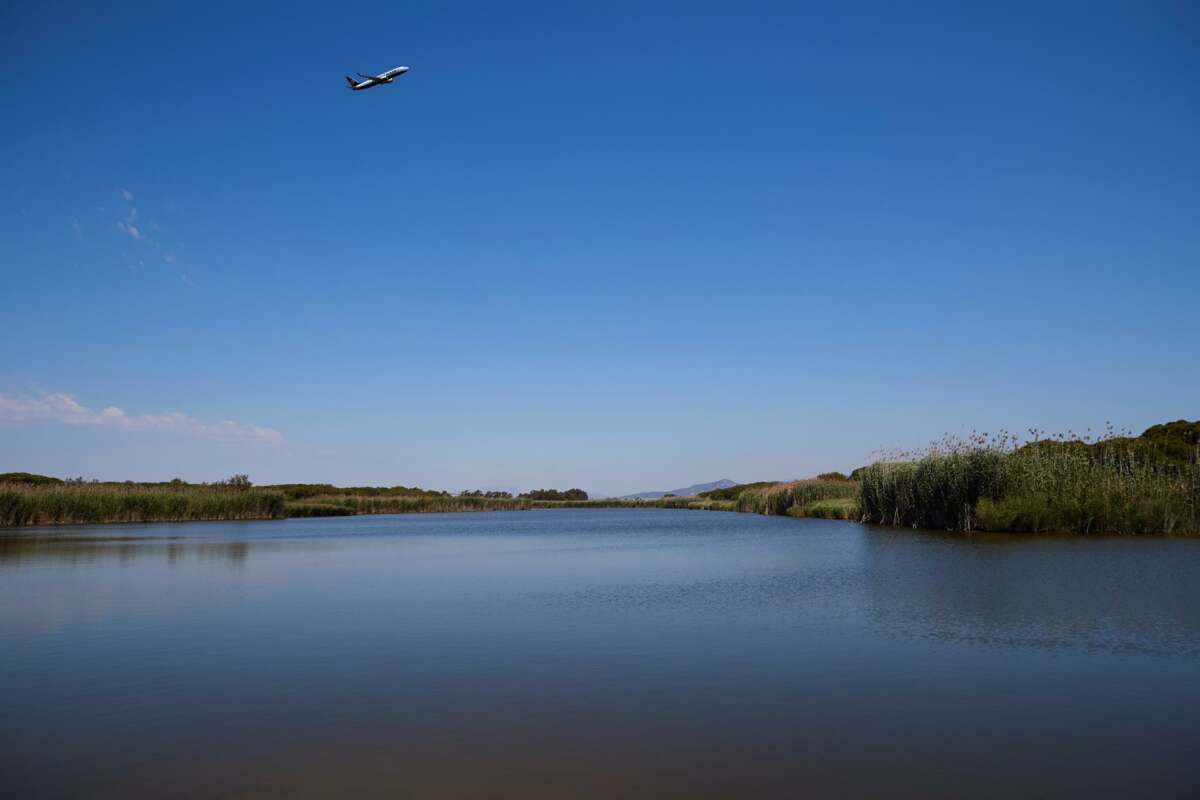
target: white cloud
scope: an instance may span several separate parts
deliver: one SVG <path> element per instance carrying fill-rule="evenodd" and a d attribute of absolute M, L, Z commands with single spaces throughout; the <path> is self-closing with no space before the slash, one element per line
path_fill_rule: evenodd
<path fill-rule="evenodd" d="M 116 223 L 117 229 L 134 239 L 148 244 L 156 249 L 160 248 L 160 243 L 146 233 L 147 228 L 157 231 L 160 227 L 152 220 L 139 223 L 139 210 L 135 207 L 130 207 L 127 211 L 125 218 Z"/>
<path fill-rule="evenodd" d="M 126 201 L 132 201 L 134 198 L 133 194 L 125 188 L 119 188 L 118 191 L 119 195 Z"/>
<path fill-rule="evenodd" d="M 157 431 L 183 433 L 230 443 L 252 443 L 278 445 L 285 444 L 285 437 L 276 429 L 232 421 L 203 423 L 182 412 L 171 412 L 132 416 L 114 405 L 97 411 L 81 404 L 71 395 L 64 393 L 42 393 L 38 395 L 11 395 L 0 393 L 0 421 L 51 421 L 74 425 L 104 426 L 129 431 Z"/>

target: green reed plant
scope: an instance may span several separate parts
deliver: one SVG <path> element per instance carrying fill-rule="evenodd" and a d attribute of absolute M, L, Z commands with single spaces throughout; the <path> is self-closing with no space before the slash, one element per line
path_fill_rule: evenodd
<path fill-rule="evenodd" d="M 356 514 L 436 513 L 443 512 L 515 510 L 544 507 L 542 503 L 516 498 L 492 498 L 477 496 L 429 495 L 391 496 L 321 495 L 310 499 L 312 503 L 346 507 Z"/>
<path fill-rule="evenodd" d="M 1046 439 L 1035 430 L 1027 443 L 1006 433 L 998 436 L 974 435 L 965 440 L 945 439 L 922 453 L 893 455 L 861 472 L 860 516 L 865 522 L 956 530 L 1027 531 L 1072 531 L 1082 533 L 1200 533 L 1200 444 L 1190 445 L 1193 451 L 1188 458 L 1164 457 L 1162 448 L 1148 447 L 1143 439 L 1118 435 L 1110 429 L 1097 439 L 1069 434 Z"/>
<path fill-rule="evenodd" d="M 204 520 L 270 519 L 285 517 L 284 496 L 278 493 L 215 487 L 188 486 L 175 488 L 130 485 L 61 483 L 48 484 L 0 483 L 0 526 Z"/>

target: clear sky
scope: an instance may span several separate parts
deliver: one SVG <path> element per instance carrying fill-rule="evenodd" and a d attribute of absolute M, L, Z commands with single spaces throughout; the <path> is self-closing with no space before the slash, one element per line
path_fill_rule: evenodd
<path fill-rule="evenodd" d="M 1200 15 L 1196 3 L 869 4 L 729 3 L 291 3 L 276 4 L 5 4 L 0 13 L 0 309 L 0 469 L 103 478 L 210 480 L 245 471 L 257 482 L 304 480 L 449 488 L 578 486 L 599 494 L 671 488 L 699 481 L 781 479 L 858 466 L 879 448 L 916 447 L 947 432 L 1144 426 L 1200 413 Z M 405 64 L 413 70 L 390 86 L 350 93 L 342 76 Z"/>

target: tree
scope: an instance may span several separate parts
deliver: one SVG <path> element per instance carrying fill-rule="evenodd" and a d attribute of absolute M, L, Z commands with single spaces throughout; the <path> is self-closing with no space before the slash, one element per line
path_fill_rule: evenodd
<path fill-rule="evenodd" d="M 253 485 L 247 474 L 235 474 L 223 482 L 225 486 L 227 486 L 238 491 L 244 491 L 249 489 Z"/>

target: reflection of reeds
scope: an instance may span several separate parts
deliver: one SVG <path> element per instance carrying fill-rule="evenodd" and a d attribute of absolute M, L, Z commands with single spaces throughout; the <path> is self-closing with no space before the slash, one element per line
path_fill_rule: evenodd
<path fill-rule="evenodd" d="M 106 560 L 130 561 L 148 557 L 163 557 L 172 563 L 183 559 L 206 560 L 219 560 L 237 566 L 246 560 L 251 546 L 250 542 L 208 542 L 192 543 L 146 536 L 103 537 L 91 536 L 75 536 L 56 534 L 31 536 L 22 532 L 0 537 L 0 568 L 38 561 L 61 561 L 80 564 L 86 564 Z"/>
<path fill-rule="evenodd" d="M 65 484 L 37 485 L 0 483 L 0 526 L 210 520 L 242 520 L 279 518 L 285 516 L 284 497 L 280 493 L 197 486 L 173 488 L 104 484 Z"/>
<path fill-rule="evenodd" d="M 1071 531 L 1083 533 L 1200 533 L 1200 445 L 1185 459 L 1168 459 L 1148 447 L 1142 440 L 1108 435 L 1095 442 L 1068 437 L 1035 441 L 1022 445 L 1011 436 L 989 437 L 983 434 L 963 441 L 945 440 L 922 454 L 907 454 L 872 465 L 863 471 L 860 511 L 865 522 L 958 530 L 1027 531 Z"/>

